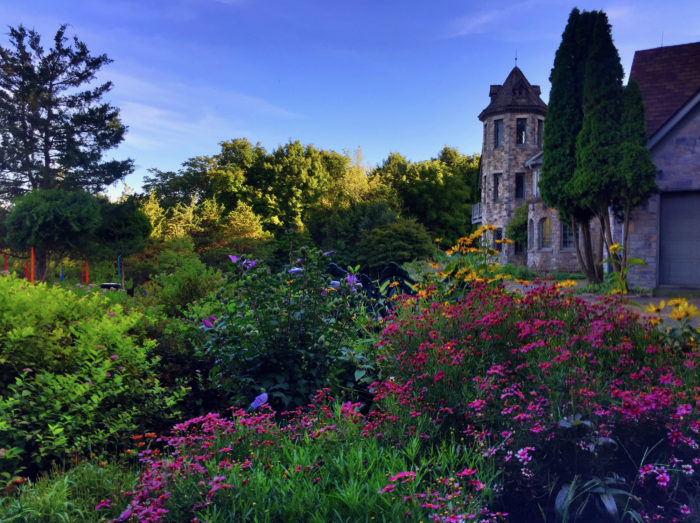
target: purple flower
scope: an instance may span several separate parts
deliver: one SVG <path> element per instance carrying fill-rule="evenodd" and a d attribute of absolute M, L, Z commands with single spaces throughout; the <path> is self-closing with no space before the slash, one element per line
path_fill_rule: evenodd
<path fill-rule="evenodd" d="M 330 256 L 336 253 L 335 252 L 335 251 L 330 250 L 332 251 L 326 251 L 321 254 L 325 257 L 326 257 Z"/>
<path fill-rule="evenodd" d="M 96 505 L 95 509 L 96 511 L 101 509 L 102 508 L 110 508 L 111 504 L 111 503 L 110 499 L 103 499 Z"/>
<path fill-rule="evenodd" d="M 338 289 L 340 286 L 340 282 L 336 280 L 331 280 L 330 283 L 330 287 L 334 289 Z"/>
<path fill-rule="evenodd" d="M 256 409 L 263 405 L 267 403 L 268 399 L 268 397 L 267 393 L 263 392 L 262 394 L 258 395 L 250 405 L 250 409 Z"/>
<path fill-rule="evenodd" d="M 216 322 L 217 320 L 216 316 L 210 315 L 208 316 L 211 321 L 212 322 Z"/>
<path fill-rule="evenodd" d="M 202 318 L 201 320 L 205 327 L 208 328 L 212 328 L 213 326 L 211 322 L 207 319 L 206 318 Z"/>
<path fill-rule="evenodd" d="M 232 263 L 237 263 L 241 258 L 237 256 L 229 254 L 228 257 Z"/>
<path fill-rule="evenodd" d="M 348 274 L 347 277 L 347 283 L 352 287 L 362 287 L 362 285 L 359 281 L 357 276 L 353 274 Z"/>
<path fill-rule="evenodd" d="M 298 267 L 294 267 L 290 269 L 289 268 L 288 273 L 291 274 L 295 275 L 300 273 L 303 272 L 303 269 Z"/>
<path fill-rule="evenodd" d="M 242 266 L 247 270 L 252 268 L 258 263 L 254 260 L 247 260 L 243 262 Z"/>
<path fill-rule="evenodd" d="M 110 356 L 110 359 L 114 360 L 118 360 L 119 358 L 120 357 L 116 354 L 114 354 Z"/>

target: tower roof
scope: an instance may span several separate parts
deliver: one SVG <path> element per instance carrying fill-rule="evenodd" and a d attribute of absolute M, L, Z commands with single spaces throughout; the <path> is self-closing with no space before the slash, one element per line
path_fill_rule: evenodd
<path fill-rule="evenodd" d="M 650 138 L 700 90 L 700 42 L 688 44 L 670 46 L 638 51 L 635 52 L 630 76 L 637 81 L 645 104 L 647 132 Z"/>
<path fill-rule="evenodd" d="M 482 122 L 489 116 L 502 113 L 511 112 L 530 112 L 545 115 L 547 106 L 540 98 L 541 91 L 539 85 L 531 85 L 526 78 L 520 69 L 516 66 L 509 74 L 503 85 L 491 85 L 489 95 L 491 99 L 490 104 L 479 114 L 479 118 Z"/>

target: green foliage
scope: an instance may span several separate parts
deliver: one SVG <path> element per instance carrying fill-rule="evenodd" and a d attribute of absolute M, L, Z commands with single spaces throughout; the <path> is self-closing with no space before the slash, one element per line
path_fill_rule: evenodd
<path fill-rule="evenodd" d="M 252 260 L 235 259 L 230 276 L 219 290 L 200 306 L 217 319 L 203 318 L 214 327 L 206 328 L 207 340 L 195 353 L 215 363 L 209 377 L 212 388 L 224 390 L 230 400 L 244 405 L 262 391 L 267 391 L 272 405 L 287 408 L 306 404 L 317 390 L 324 387 L 353 386 L 365 375 L 355 375 L 364 357 L 356 352 L 357 332 L 363 313 L 364 295 L 350 282 L 340 282 L 337 289 L 331 286 L 329 278 L 321 273 L 329 259 L 319 256 L 316 252 L 304 249 L 296 263 L 279 272 L 269 271 L 267 267 Z M 190 317 L 198 323 L 200 318 Z"/>
<path fill-rule="evenodd" d="M 136 486 L 137 472 L 122 463 L 103 463 L 84 462 L 68 470 L 56 469 L 39 477 L 36 481 L 31 481 L 21 486 L 16 494 L 0 498 L 0 520 L 7 522 L 40 521 L 53 523 L 73 521 L 104 521 L 104 518 L 115 518 L 119 516 L 124 492 L 132 489 Z M 106 502 L 106 507 L 96 510 L 97 504 Z"/>
<path fill-rule="evenodd" d="M 133 200 L 126 200 L 115 204 L 103 199 L 100 203 L 101 207 L 101 224 L 95 231 L 94 236 L 96 245 L 94 249 L 96 255 L 104 259 L 115 259 L 119 256 L 127 256 L 141 251 L 145 248 L 152 229 L 149 219 Z"/>
<path fill-rule="evenodd" d="M 569 185 L 575 198 L 597 216 L 606 214 L 616 192 L 620 155 L 620 125 L 622 114 L 622 86 L 623 72 L 618 52 L 612 41 L 611 28 L 604 12 L 598 12 L 592 34 L 590 45 L 585 64 L 585 73 L 583 85 L 583 115 L 582 126 L 577 136 L 575 153 L 576 161 L 576 168 Z"/>
<path fill-rule="evenodd" d="M 510 276 L 517 279 L 524 280 L 533 280 L 538 277 L 537 273 L 530 269 L 526 266 L 520 265 L 516 265 L 508 263 L 503 265 L 499 268 L 499 272 Z M 565 277 L 560 279 L 566 279 Z"/>
<path fill-rule="evenodd" d="M 30 247 L 52 251 L 61 256 L 71 253 L 79 255 L 89 250 L 91 236 L 101 223 L 100 205 L 95 197 L 85 192 L 73 192 L 57 190 L 37 190 L 26 194 L 15 201 L 15 205 L 6 219 L 7 235 L 6 240 L 10 247 L 24 252 Z"/>
<path fill-rule="evenodd" d="M 401 218 L 395 222 L 380 226 L 374 228 L 362 236 L 359 243 L 358 261 L 362 267 L 372 271 L 378 270 L 390 262 L 402 263 L 414 260 L 430 259 L 435 251 L 433 242 L 425 227 L 414 220 Z"/>
<path fill-rule="evenodd" d="M 389 202 L 383 199 L 356 202 L 345 208 L 340 207 L 315 209 L 310 215 L 308 223 L 309 231 L 314 242 L 319 248 L 328 251 L 335 251 L 334 260 L 344 267 L 356 264 L 361 258 L 361 239 L 375 228 L 394 223 L 399 219 L 396 211 L 391 208 Z"/>
<path fill-rule="evenodd" d="M 171 317 L 180 316 L 189 305 L 205 297 L 221 283 L 221 276 L 220 272 L 207 266 L 194 251 L 193 243 L 187 236 L 166 242 L 163 246 L 163 250 L 158 254 L 156 265 L 150 269 L 153 273 L 150 280 L 136 292 L 143 295 L 143 301 L 150 305 L 159 306 L 165 314 Z"/>
<path fill-rule="evenodd" d="M 513 217 L 506 227 L 505 234 L 506 232 L 506 237 L 523 246 L 527 246 L 528 239 L 527 236 L 528 208 L 527 204 L 520 207 L 516 208 L 513 214 Z"/>
<path fill-rule="evenodd" d="M 547 110 L 547 124 L 544 129 L 543 140 L 543 163 L 539 182 L 540 194 L 547 205 L 556 208 L 563 218 L 574 217 L 580 222 L 587 221 L 593 215 L 590 211 L 579 205 L 569 189 L 569 182 L 573 175 L 576 165 L 576 139 L 583 123 L 583 89 L 586 60 L 593 28 L 598 12 L 581 12 L 575 8 L 570 13 L 567 25 L 562 35 L 562 41 L 556 53 L 550 79 L 552 85 Z"/>
<path fill-rule="evenodd" d="M 30 472 L 46 469 L 49 463 L 118 447 L 122 433 L 153 425 L 173 414 L 172 408 L 179 397 L 162 389 L 154 374 L 153 342 L 142 337 L 143 325 L 151 320 L 136 311 L 126 312 L 118 305 L 110 305 L 108 298 L 92 293 L 81 298 L 59 287 L 47 287 L 43 284 L 29 287 L 11 277 L 0 279 L 0 332 L 4 333 L 0 344 L 0 448 L 6 449 L 0 461 L 0 470 L 7 481 L 18 469 L 25 468 Z"/>
<path fill-rule="evenodd" d="M 371 175 L 392 190 L 404 215 L 414 218 L 436 236 L 451 242 L 468 233 L 471 228 L 471 209 L 470 202 L 476 201 L 475 197 L 478 173 L 478 158 L 464 156 L 454 149 L 446 147 L 441 151 L 439 158 L 422 162 L 414 163 L 409 162 L 398 153 L 393 153 Z"/>
<path fill-rule="evenodd" d="M 80 91 L 95 79 L 100 69 L 111 61 L 104 55 L 90 55 L 86 45 L 74 36 L 72 44 L 65 35 L 67 25 L 60 26 L 53 40 L 53 47 L 47 50 L 42 46 L 39 34 L 21 26 L 9 28 L 9 47 L 0 47 L 0 165 L 2 180 L 0 184 L 0 199 L 9 200 L 29 190 L 41 189 L 84 190 L 95 194 L 132 171 L 134 163 L 130 160 L 101 162 L 102 152 L 115 147 L 123 140 L 126 128 L 120 122 L 118 109 L 100 100 L 112 87 L 111 81 Z"/>

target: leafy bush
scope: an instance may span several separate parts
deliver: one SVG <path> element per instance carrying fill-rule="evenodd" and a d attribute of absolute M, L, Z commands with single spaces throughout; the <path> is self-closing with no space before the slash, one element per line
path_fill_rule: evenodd
<path fill-rule="evenodd" d="M 24 467 L 30 473 L 45 469 L 54 460 L 61 461 L 91 452 L 98 453 L 108 448 L 115 449 L 123 432 L 154 424 L 175 413 L 172 409 L 179 396 L 165 391 L 154 376 L 153 342 L 142 338 L 143 324 L 151 320 L 136 311 L 125 313 L 121 306 L 96 293 L 80 297 L 60 287 L 30 286 L 11 277 L 0 278 L 0 432 L 0 472 L 6 481 L 12 480 L 15 473 Z"/>
<path fill-rule="evenodd" d="M 160 306 L 165 314 L 172 317 L 182 315 L 185 309 L 192 303 L 203 298 L 218 287 L 221 282 L 221 273 L 207 267 L 193 250 L 192 241 L 188 238 L 180 238 L 166 242 L 165 247 L 158 256 L 157 273 L 135 293 L 142 296 L 146 304 Z"/>
<path fill-rule="evenodd" d="M 393 261 L 399 264 L 417 259 L 430 259 L 435 250 L 432 240 L 426 228 L 415 220 L 400 218 L 398 221 L 377 227 L 363 234 L 359 244 L 358 262 L 370 272 L 380 268 Z"/>
<path fill-rule="evenodd" d="M 239 403 L 248 401 L 262 390 L 268 391 L 273 406 L 287 408 L 307 403 L 317 389 L 328 386 L 335 388 L 340 385 L 354 387 L 367 372 L 357 367 L 363 364 L 363 355 L 357 351 L 363 313 L 363 295 L 356 286 L 360 283 L 352 275 L 342 282 L 333 283 L 322 273 L 328 259 L 318 255 L 317 251 L 303 249 L 295 264 L 279 272 L 273 272 L 261 263 L 232 256 L 232 272 L 222 288 L 193 311 L 213 315 L 203 319 L 207 336 L 206 343 L 196 349 L 196 354 L 214 363 L 209 377 L 213 388 L 225 391 L 230 399 Z M 199 316 L 190 319 L 199 322 Z"/>

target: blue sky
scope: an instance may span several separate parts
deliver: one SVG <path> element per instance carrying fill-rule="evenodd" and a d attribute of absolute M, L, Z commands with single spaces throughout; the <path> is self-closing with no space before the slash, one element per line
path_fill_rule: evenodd
<path fill-rule="evenodd" d="M 544 102 L 549 98 L 549 71 L 571 8 L 602 9 L 608 13 L 626 74 L 630 69 L 634 50 L 700 41 L 700 1 L 613 0 L 601 3 L 585 1 L 574 3 L 545 0 L 458 1 L 454 0 L 353 1 L 315 0 L 2 0 L 0 17 L 5 27 L 23 24 L 40 32 L 47 46 L 59 25 L 65 22 L 93 53 L 105 53 L 115 61 L 103 69 L 99 78 L 115 82 L 108 100 L 121 109 L 122 120 L 130 128 L 124 143 L 105 157 L 134 158 L 137 170 L 125 180 L 138 190 L 147 169 L 176 170 L 188 157 L 215 154 L 221 141 L 244 136 L 270 150 L 292 139 L 341 152 L 361 147 L 366 165 L 378 164 L 394 150 L 415 161 L 433 158 L 445 144 L 456 147 L 465 154 L 480 153 L 482 129 L 476 115 L 488 104 L 489 85 L 502 83 L 512 68 L 517 50 L 518 65 L 532 83 L 541 85 Z M 7 45 L 7 30 L 3 30 L 0 41 Z M 121 183 L 109 192 L 119 194 Z"/>

